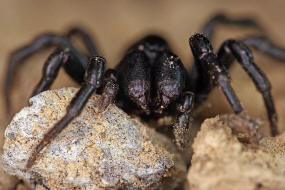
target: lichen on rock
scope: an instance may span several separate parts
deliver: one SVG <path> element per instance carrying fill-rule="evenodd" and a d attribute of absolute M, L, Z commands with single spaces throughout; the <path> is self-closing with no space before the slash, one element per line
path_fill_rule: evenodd
<path fill-rule="evenodd" d="M 3 157 L 3 164 L 5 171 L 10 174 L 15 175 L 29 182 L 38 182 L 52 189 L 62 189 L 66 188 L 85 189 L 116 189 L 120 187 L 124 189 L 150 189 L 163 188 L 163 185 L 167 185 L 168 189 L 172 189 L 183 181 L 186 170 L 185 165 L 175 147 L 169 139 L 142 124 L 138 121 L 131 118 L 125 113 L 114 105 L 110 105 L 104 113 L 97 113 L 98 103 L 100 96 L 96 95 L 91 97 L 81 114 L 68 125 L 55 139 L 49 146 L 42 150 L 35 163 L 32 168 L 26 171 L 26 163 L 32 151 L 42 138 L 45 133 L 64 115 L 67 106 L 78 89 L 72 88 L 63 88 L 65 89 L 46 91 L 30 99 L 31 106 L 23 108 L 19 113 L 15 115 L 12 121 L 8 126 L 5 132 L 5 140 Z"/>
<path fill-rule="evenodd" d="M 240 141 L 239 136 L 235 132 L 236 129 L 243 132 L 247 130 L 240 130 L 240 126 L 246 126 L 246 125 L 254 131 L 254 137 L 260 138 L 260 135 L 254 130 L 253 125 L 258 123 L 248 117 L 237 115 L 226 115 L 220 117 L 218 116 L 214 118 L 205 120 L 200 131 L 194 141 L 193 148 L 194 154 L 192 160 L 192 164 L 188 173 L 187 180 L 187 188 L 193 190 L 252 190 L 280 190 L 285 189 L 285 133 L 282 134 L 276 137 L 264 137 L 257 143 Z"/>

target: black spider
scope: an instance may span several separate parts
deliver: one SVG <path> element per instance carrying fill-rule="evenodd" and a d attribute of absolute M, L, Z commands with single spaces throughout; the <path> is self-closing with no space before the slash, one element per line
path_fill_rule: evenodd
<path fill-rule="evenodd" d="M 99 56 L 92 39 L 86 32 L 78 28 L 74 28 L 64 35 L 59 35 L 50 33 L 41 35 L 36 38 L 29 44 L 17 50 L 11 55 L 5 80 L 5 90 L 7 106 L 9 108 L 9 94 L 14 71 L 21 62 L 35 53 L 47 47 L 56 46 L 55 52 L 50 55 L 43 68 L 43 76 L 32 94 L 35 95 L 49 88 L 56 77 L 61 66 L 65 68 L 66 72 L 78 83 L 82 83 L 81 87 L 67 108 L 66 114 L 44 137 L 33 152 L 27 163 L 27 168 L 31 167 L 36 159 L 38 153 L 54 139 L 81 111 L 91 95 L 95 92 L 102 94 L 100 112 L 104 111 L 110 103 L 115 103 L 129 113 L 135 110 L 140 110 L 139 114 L 149 115 L 151 117 L 168 114 L 177 115 L 173 126 L 177 144 L 182 147 L 186 144 L 185 136 L 189 129 L 191 109 L 199 106 L 206 98 L 213 87 L 219 85 L 236 115 L 244 110 L 231 86 L 228 71 L 235 58 L 253 80 L 258 90 L 262 94 L 267 110 L 268 117 L 270 122 L 272 135 L 278 135 L 277 122 L 277 116 L 271 94 L 271 86 L 265 75 L 254 62 L 252 55 L 247 46 L 250 46 L 262 52 L 280 60 L 285 61 L 285 50 L 276 46 L 270 41 L 262 27 L 252 19 L 248 18 L 235 19 L 219 14 L 208 21 L 203 28 L 202 33 L 191 36 L 189 42 L 195 61 L 190 73 L 188 74 L 178 56 L 173 53 L 165 40 L 159 36 L 151 35 L 147 36 L 128 49 L 126 54 L 116 67 L 105 72 L 105 59 Z M 218 24 L 233 25 L 256 28 L 263 36 L 251 36 L 238 41 L 230 40 L 225 41 L 216 55 L 209 41 L 212 37 L 214 29 Z M 79 36 L 87 48 L 90 59 L 75 48 L 71 41 L 71 36 Z"/>

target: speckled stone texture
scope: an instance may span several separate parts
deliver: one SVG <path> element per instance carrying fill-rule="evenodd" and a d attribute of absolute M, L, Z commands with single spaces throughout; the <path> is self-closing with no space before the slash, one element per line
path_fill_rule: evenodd
<path fill-rule="evenodd" d="M 238 138 L 238 135 L 234 134 L 233 128 L 237 129 L 239 124 L 248 125 L 250 128 L 254 122 L 245 117 L 241 117 L 234 115 L 218 117 L 206 120 L 203 124 L 200 131 L 194 141 L 193 147 L 194 153 L 192 160 L 192 164 L 187 177 L 187 190 L 261 190 L 285 190 L 285 132 L 277 137 L 265 137 L 257 144 L 248 142 L 243 144 Z"/>
<path fill-rule="evenodd" d="M 124 189 L 155 189 L 159 188 L 164 189 L 166 184 L 168 189 L 172 189 L 184 180 L 186 170 L 186 166 L 170 140 L 151 129 L 145 126 L 136 120 L 132 119 L 125 113 L 114 105 L 110 105 L 106 111 L 101 114 L 96 113 L 98 102 L 100 96 L 92 96 L 82 113 L 47 147 L 43 150 L 36 161 L 34 166 L 30 170 L 25 171 L 26 162 L 31 152 L 39 142 L 47 131 L 64 115 L 66 107 L 77 90 L 74 88 L 65 88 L 58 90 L 46 91 L 30 99 L 31 106 L 23 108 L 19 113 L 15 115 L 5 132 L 5 140 L 3 157 L 3 166 L 6 172 L 31 182 L 37 181 L 52 189 L 68 189 L 72 188 L 79 189 L 116 189 L 120 187 Z"/>

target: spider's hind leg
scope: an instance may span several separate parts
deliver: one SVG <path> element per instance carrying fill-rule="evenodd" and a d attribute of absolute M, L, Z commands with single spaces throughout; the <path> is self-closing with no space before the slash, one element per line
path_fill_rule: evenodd
<path fill-rule="evenodd" d="M 201 33 L 203 34 L 211 41 L 212 38 L 215 32 L 216 27 L 220 25 L 238 26 L 240 27 L 249 28 L 253 28 L 258 30 L 261 34 L 265 35 L 265 31 L 263 27 L 253 18 L 248 17 L 236 18 L 229 17 L 229 16 L 225 14 L 220 13 L 215 15 L 206 22 L 202 28 L 202 29 Z"/>
<path fill-rule="evenodd" d="M 258 91 L 262 94 L 267 111 L 268 117 L 271 127 L 271 133 L 274 137 L 279 133 L 277 125 L 277 114 L 275 108 L 273 99 L 271 93 L 271 85 L 265 74 L 262 71 L 254 62 L 253 57 L 251 52 L 246 45 L 241 42 L 233 40 L 226 40 L 221 47 L 218 54 L 219 63 L 229 68 L 233 61 L 233 58 L 237 59 L 238 62 L 251 78 L 253 81 Z"/>
<path fill-rule="evenodd" d="M 257 50 L 273 58 L 283 62 L 285 61 L 285 48 L 279 46 L 274 43 L 273 43 L 271 39 L 265 36 L 250 36 L 240 40 L 247 45 L 247 46 L 252 47 Z"/>
<path fill-rule="evenodd" d="M 66 35 L 68 38 L 72 38 L 73 36 L 77 36 L 81 39 L 83 43 L 86 47 L 90 56 L 92 56 L 99 55 L 98 51 L 95 45 L 95 43 L 92 37 L 84 30 L 78 27 L 74 27 L 68 31 Z"/>
<path fill-rule="evenodd" d="M 247 45 L 261 52 L 281 61 L 285 61 L 285 48 L 283 48 L 274 43 L 267 34 L 265 30 L 262 25 L 260 25 L 258 21 L 256 19 L 248 17 L 244 17 L 238 18 L 231 17 L 225 14 L 215 14 L 211 19 L 209 19 L 202 28 L 201 34 L 202 33 L 211 41 L 215 33 L 216 28 L 221 25 L 228 26 L 237 26 L 243 28 L 251 28 L 256 29 L 259 33 L 258 35 L 254 36 L 248 36 L 241 40 L 242 41 Z"/>
<path fill-rule="evenodd" d="M 37 37 L 29 44 L 18 49 L 11 53 L 8 62 L 6 73 L 4 80 L 4 87 L 3 91 L 6 101 L 6 109 L 9 110 L 10 104 L 10 93 L 11 87 L 13 80 L 13 75 L 18 66 L 19 65 L 25 60 L 30 57 L 34 54 L 46 48 L 57 45 L 61 42 L 62 38 L 61 36 L 51 33 L 47 33 L 41 35 Z"/>

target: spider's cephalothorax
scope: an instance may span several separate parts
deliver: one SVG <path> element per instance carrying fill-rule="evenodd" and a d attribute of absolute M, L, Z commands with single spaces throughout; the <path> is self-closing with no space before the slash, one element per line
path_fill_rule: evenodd
<path fill-rule="evenodd" d="M 272 43 L 260 25 L 252 19 L 248 18 L 235 19 L 219 14 L 208 21 L 202 29 L 202 34 L 196 34 L 190 37 L 189 43 L 194 59 L 194 63 L 190 73 L 186 71 L 178 56 L 174 54 L 165 39 L 151 34 L 140 40 L 128 49 L 125 55 L 115 68 L 105 71 L 105 59 L 99 56 L 92 39 L 86 32 L 78 28 L 74 28 L 64 35 L 50 34 L 44 34 L 34 39 L 32 43 L 23 47 L 11 54 L 6 75 L 4 92 L 6 96 L 7 107 L 9 107 L 9 94 L 15 68 L 25 59 L 37 52 L 49 46 L 57 46 L 56 50 L 49 57 L 44 65 L 42 78 L 32 94 L 35 95 L 49 88 L 56 77 L 61 66 L 63 66 L 69 75 L 76 81 L 83 84 L 67 108 L 66 114 L 44 137 L 34 150 L 27 164 L 27 168 L 31 167 L 36 159 L 39 152 L 46 146 L 81 112 L 89 98 L 95 92 L 102 94 L 101 104 L 99 112 L 104 111 L 110 103 L 114 102 L 126 111 L 145 114 L 156 117 L 160 115 L 175 114 L 176 118 L 173 124 L 174 134 L 178 145 L 182 147 L 186 145 L 190 125 L 190 114 L 192 109 L 198 107 L 205 99 L 213 87 L 219 86 L 236 114 L 242 113 L 243 109 L 234 91 L 231 86 L 228 71 L 235 58 L 253 80 L 258 90 L 263 96 L 271 128 L 272 135 L 278 134 L 277 125 L 277 116 L 271 94 L 271 86 L 265 75 L 254 62 L 252 54 L 247 45 L 268 55 L 283 61 L 285 60 L 285 50 Z M 243 27 L 254 27 L 263 36 L 253 36 L 238 40 L 227 40 L 223 44 L 216 55 L 210 42 L 215 27 L 220 24 L 229 25 L 237 25 Z M 87 49 L 89 58 L 75 48 L 71 39 L 74 35 L 80 37 Z"/>

